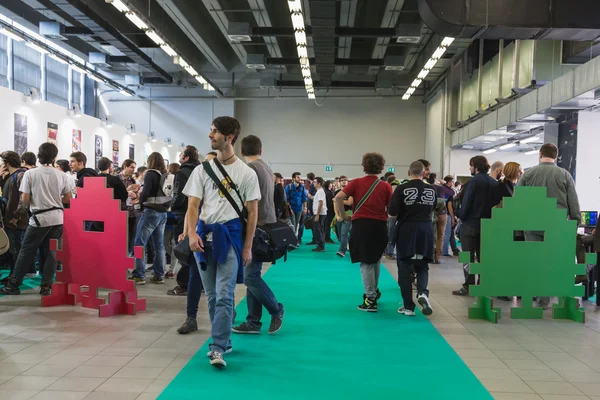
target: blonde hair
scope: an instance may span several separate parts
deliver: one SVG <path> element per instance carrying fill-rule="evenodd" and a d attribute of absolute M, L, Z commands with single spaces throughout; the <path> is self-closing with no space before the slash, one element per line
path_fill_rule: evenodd
<path fill-rule="evenodd" d="M 515 162 L 508 162 L 504 167 L 503 171 L 505 179 L 506 179 L 512 182 L 518 179 L 521 168 L 520 164 Z"/>

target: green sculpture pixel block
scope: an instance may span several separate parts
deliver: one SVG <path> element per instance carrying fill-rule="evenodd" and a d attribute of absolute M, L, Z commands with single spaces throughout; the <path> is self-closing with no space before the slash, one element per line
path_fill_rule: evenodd
<path fill-rule="evenodd" d="M 493 323 L 497 324 L 499 319 L 501 318 L 501 308 L 493 308 L 493 299 L 489 297 L 478 297 L 476 302 L 473 306 L 469 308 L 468 315 L 470 319 L 485 319 Z"/>
<path fill-rule="evenodd" d="M 481 263 L 470 263 L 470 273 L 480 275 L 480 285 L 471 285 L 469 291 L 471 295 L 479 298 L 475 308 L 490 311 L 493 305 L 480 299 L 498 296 L 522 296 L 522 308 L 511 308 L 511 318 L 543 318 L 543 309 L 533 307 L 533 296 L 579 297 L 584 295 L 584 287 L 575 285 L 574 280 L 575 275 L 585 275 L 586 266 L 575 262 L 577 221 L 567 220 L 566 210 L 556 208 L 556 199 L 546 197 L 546 187 L 517 187 L 513 198 L 504 198 L 504 208 L 493 209 L 492 218 L 481 220 Z M 558 318 L 580 319 L 571 300 L 563 300 L 554 315 Z M 515 241 L 515 231 L 535 232 L 538 241 Z M 479 311 L 470 312 L 468 317 L 489 319 Z M 469 254 L 463 253 L 460 258 L 460 262 L 469 262 Z M 596 255 L 588 255 L 588 262 Z"/>

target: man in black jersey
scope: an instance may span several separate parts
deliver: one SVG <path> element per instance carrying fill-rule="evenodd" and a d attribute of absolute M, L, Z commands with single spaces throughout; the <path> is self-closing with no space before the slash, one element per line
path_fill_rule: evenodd
<path fill-rule="evenodd" d="M 398 277 L 398 281 L 403 299 L 404 306 L 398 309 L 398 313 L 408 316 L 415 316 L 415 304 L 412 298 L 411 274 L 413 266 L 417 276 L 417 298 L 424 315 L 431 315 L 433 311 L 428 298 L 428 276 L 429 264 L 434 258 L 433 226 L 431 222 L 431 216 L 437 201 L 437 194 L 435 188 L 423 181 L 425 166 L 421 161 L 415 161 L 410 165 L 409 172 L 410 180 L 406 183 L 399 186 L 394 192 L 388 212 L 391 217 L 398 217 L 395 228 L 396 238 Z"/>

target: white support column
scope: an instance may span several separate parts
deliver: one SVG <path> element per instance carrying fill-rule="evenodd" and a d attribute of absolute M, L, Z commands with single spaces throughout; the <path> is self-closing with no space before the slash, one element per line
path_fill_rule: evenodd
<path fill-rule="evenodd" d="M 41 99 L 45 101 L 47 100 L 47 85 L 46 56 L 44 53 L 40 53 L 40 68 L 41 72 L 40 93 Z"/>
<path fill-rule="evenodd" d="M 7 37 L 7 54 L 8 62 L 7 75 L 8 85 L 9 89 L 14 90 L 14 52 L 13 47 L 14 41 L 9 37 Z"/>
<path fill-rule="evenodd" d="M 73 70 L 69 64 L 68 69 L 67 75 L 68 87 L 68 96 L 67 94 L 68 100 L 68 108 L 72 110 L 73 104 Z"/>

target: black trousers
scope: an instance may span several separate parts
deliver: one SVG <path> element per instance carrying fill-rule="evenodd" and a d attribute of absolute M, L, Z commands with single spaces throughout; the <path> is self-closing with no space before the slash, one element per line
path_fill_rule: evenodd
<path fill-rule="evenodd" d="M 465 232 L 461 232 L 461 236 L 462 252 L 470 252 L 470 262 L 480 262 L 480 255 L 481 237 L 480 232 Z M 476 279 L 475 275 L 469 273 L 466 265 L 464 265 L 463 270 L 465 278 L 465 282 L 462 286 L 466 289 L 468 289 L 468 286 L 476 284 Z"/>
<path fill-rule="evenodd" d="M 327 217 L 325 222 L 324 231 L 325 237 L 325 241 L 331 241 L 331 229 L 332 223 L 335 217 L 335 213 L 331 213 L 333 214 L 327 214 Z"/>
<path fill-rule="evenodd" d="M 183 289 L 187 289 L 190 276 L 190 266 L 187 264 L 181 264 L 181 267 L 178 272 L 176 276 L 176 280 L 178 285 Z M 183 233 L 185 215 L 175 215 L 175 219 L 176 221 L 173 227 L 173 235 L 176 242 L 177 242 L 179 236 Z"/>

